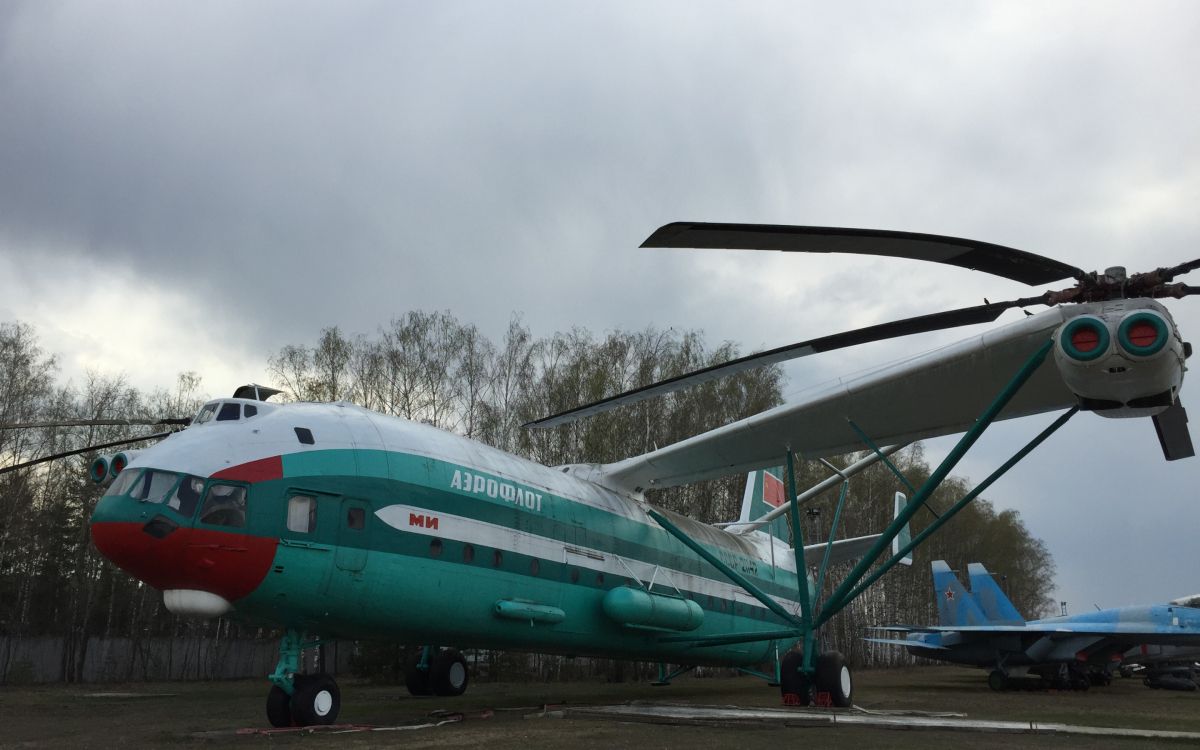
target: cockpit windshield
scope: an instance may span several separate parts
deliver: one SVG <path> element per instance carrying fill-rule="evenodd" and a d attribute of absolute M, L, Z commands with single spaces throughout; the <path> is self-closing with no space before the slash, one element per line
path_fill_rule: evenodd
<path fill-rule="evenodd" d="M 160 503 L 166 499 L 178 478 L 178 474 L 171 472 L 160 471 L 148 469 L 142 472 L 133 484 L 129 494 L 134 499 L 145 502 Z"/>
<path fill-rule="evenodd" d="M 127 495 L 133 499 L 144 502 L 165 504 L 187 518 L 193 515 L 203 493 L 205 480 L 200 477 L 152 469 L 138 470 L 124 471 L 110 486 L 105 496 L 118 496 Z"/>

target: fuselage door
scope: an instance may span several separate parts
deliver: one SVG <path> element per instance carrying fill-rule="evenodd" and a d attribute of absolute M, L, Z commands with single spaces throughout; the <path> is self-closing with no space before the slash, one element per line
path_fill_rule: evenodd
<path fill-rule="evenodd" d="M 362 500 L 351 498 L 344 498 L 341 503 L 341 511 L 338 528 L 337 546 L 335 556 L 335 564 L 339 569 L 351 572 L 361 571 L 365 567 L 368 553 L 368 530 L 367 526 L 369 513 L 368 504 Z"/>

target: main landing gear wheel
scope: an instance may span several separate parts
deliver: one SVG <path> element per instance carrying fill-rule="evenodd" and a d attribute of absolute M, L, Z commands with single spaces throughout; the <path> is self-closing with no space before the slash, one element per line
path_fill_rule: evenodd
<path fill-rule="evenodd" d="M 451 697 L 462 695 L 466 690 L 469 680 L 469 676 L 465 658 L 456 649 L 448 648 L 440 651 L 432 658 L 429 671 L 429 685 L 435 695 Z"/>
<path fill-rule="evenodd" d="M 796 651 L 790 651 L 783 656 L 780 665 L 780 689 L 782 698 L 785 704 L 806 706 L 812 703 L 811 688 L 808 678 L 801 670 L 803 663 L 803 655 Z"/>
<path fill-rule="evenodd" d="M 817 662 L 815 679 L 817 691 L 829 693 L 832 704 L 837 707 L 846 708 L 852 706 L 853 692 L 853 683 L 850 669 L 845 663 L 844 657 L 840 652 L 832 651 L 821 654 Z"/>
<path fill-rule="evenodd" d="M 281 688 L 273 685 L 267 697 L 266 711 L 269 722 L 273 727 L 279 728 L 293 726 L 293 721 L 291 711 L 291 697 Z"/>
<path fill-rule="evenodd" d="M 296 675 L 294 679 L 295 687 L 291 700 L 291 713 L 295 726 L 327 725 L 334 723 L 340 709 L 340 691 L 334 679 L 325 673 L 316 675 Z"/>
<path fill-rule="evenodd" d="M 988 677 L 988 686 L 994 691 L 1000 692 L 1008 689 L 1008 677 L 1003 671 L 996 669 L 991 672 Z"/>

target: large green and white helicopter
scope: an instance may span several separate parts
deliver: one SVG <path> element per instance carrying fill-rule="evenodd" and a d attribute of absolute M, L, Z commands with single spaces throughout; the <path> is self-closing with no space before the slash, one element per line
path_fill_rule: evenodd
<path fill-rule="evenodd" d="M 941 348 L 847 378 L 789 404 L 617 463 L 546 467 L 448 432 L 342 403 L 268 404 L 270 389 L 251 386 L 205 405 L 187 428 L 134 455 L 101 456 L 93 465 L 93 478 L 111 483 L 91 518 L 94 543 L 106 557 L 162 593 L 172 612 L 200 616 L 234 615 L 286 629 L 266 706 L 272 725 L 332 723 L 341 698 L 332 676 L 301 674 L 302 649 L 330 639 L 384 638 L 426 645 L 408 669 L 412 692 L 458 695 L 467 685 L 466 664 L 456 647 L 488 647 L 747 668 L 772 660 L 783 693 L 806 702 L 821 693 L 836 705 L 849 705 L 853 689 L 850 671 L 837 653 L 817 654 L 816 630 L 1080 409 L 1108 417 L 1151 417 L 1168 460 L 1193 455 L 1179 392 L 1190 351 L 1160 298 L 1192 295 L 1198 289 L 1171 282 L 1200 261 L 1128 277 L 1121 268 L 1096 274 L 1012 248 L 941 236 L 870 230 L 726 224 L 670 224 L 654 233 L 645 246 L 735 248 L 872 254 L 953 264 L 1037 285 L 1074 277 L 1069 289 L 882 324 L 786 346 L 608 399 L 529 425 L 542 428 L 751 367 L 883 339 L 995 320 L 1006 308 L 1048 305 L 1049 309 Z M 964 436 L 880 535 L 834 542 L 847 478 L 914 440 L 958 433 Z M 913 540 L 904 537 L 908 521 L 992 421 L 1054 411 L 1064 413 Z M 716 528 L 653 506 L 648 491 L 743 472 L 752 472 L 741 524 Z M 841 483 L 843 490 L 828 543 L 804 546 L 798 504 Z M 866 449 L 866 457 L 803 494 L 794 486 L 793 457 L 822 458 Z M 860 559 L 825 601 L 815 601 L 831 560 Z M 770 524 L 788 514 L 795 536 L 790 545 Z M 761 469 L 786 465 L 779 477 Z"/>

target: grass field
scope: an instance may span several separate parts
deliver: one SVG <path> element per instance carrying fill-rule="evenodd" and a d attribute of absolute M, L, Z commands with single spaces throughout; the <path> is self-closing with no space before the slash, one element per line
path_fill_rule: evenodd
<path fill-rule="evenodd" d="M 428 722 L 430 713 L 442 708 L 466 714 L 464 721 L 435 728 L 347 734 L 236 734 L 240 728 L 266 728 L 263 710 L 267 681 L 150 683 L 0 688 L 0 747 L 59 747 L 132 748 L 201 745 L 339 747 L 401 746 L 408 748 L 484 747 L 491 749 L 544 747 L 597 748 L 700 748 L 753 747 L 755 742 L 822 747 L 973 748 L 1054 747 L 1122 748 L 1162 747 L 1162 741 L 1024 734 L 970 733 L 947 730 L 898 730 L 845 727 L 783 727 L 772 725 L 710 725 L 638 723 L 584 718 L 529 718 L 548 704 L 567 707 L 635 701 L 779 707 L 779 692 L 755 679 L 681 679 L 668 688 L 639 684 L 567 683 L 539 684 L 494 683 L 474 685 L 459 699 L 411 698 L 403 688 L 343 681 L 341 722 L 391 727 Z M 854 703 L 864 708 L 961 712 L 974 719 L 997 719 L 1200 732 L 1200 694 L 1146 689 L 1138 680 L 1115 680 L 1113 685 L 1084 692 L 1019 692 L 995 694 L 985 686 L 984 672 L 948 667 L 859 672 Z M 487 708 L 495 712 L 486 719 L 478 715 Z"/>

